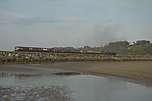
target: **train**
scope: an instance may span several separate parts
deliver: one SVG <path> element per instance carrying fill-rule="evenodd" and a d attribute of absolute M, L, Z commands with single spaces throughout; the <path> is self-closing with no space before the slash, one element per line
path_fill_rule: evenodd
<path fill-rule="evenodd" d="M 15 49 L 15 51 L 19 51 L 30 52 L 48 52 L 61 53 L 69 53 L 69 52 L 73 53 L 76 52 L 80 52 L 78 50 L 72 47 L 61 47 L 47 48 L 33 47 L 26 47 L 16 46 Z"/>
<path fill-rule="evenodd" d="M 87 54 L 97 54 L 110 55 L 114 56 L 117 54 L 113 52 L 104 52 L 98 51 L 86 50 L 76 49 L 72 47 L 61 47 L 47 48 L 33 47 L 26 47 L 16 46 L 15 49 L 16 52 L 43 52 L 58 53 L 72 53 Z"/>

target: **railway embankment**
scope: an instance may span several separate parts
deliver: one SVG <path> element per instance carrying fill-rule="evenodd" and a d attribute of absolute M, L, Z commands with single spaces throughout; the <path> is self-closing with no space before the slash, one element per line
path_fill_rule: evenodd
<path fill-rule="evenodd" d="M 15 63 L 41 63 L 50 62 L 50 63 L 61 61 L 152 61 L 152 56 L 148 55 L 144 56 L 145 55 L 127 55 L 123 56 L 117 55 L 112 55 L 96 54 L 92 54 L 88 53 L 90 54 L 84 53 L 61 53 L 45 52 L 24 52 L 8 51 L 0 51 L 0 64 Z"/>

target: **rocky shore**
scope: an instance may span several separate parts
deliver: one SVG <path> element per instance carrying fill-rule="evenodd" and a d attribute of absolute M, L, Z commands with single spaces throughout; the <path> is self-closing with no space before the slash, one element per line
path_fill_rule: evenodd
<path fill-rule="evenodd" d="M 58 87 L 52 86 L 54 87 L 33 87 L 35 88 L 31 87 L 7 87 L 3 88 L 5 87 L 0 87 L 0 101 L 70 101 L 73 99 L 67 95 L 66 94 L 66 93 L 62 87 Z"/>

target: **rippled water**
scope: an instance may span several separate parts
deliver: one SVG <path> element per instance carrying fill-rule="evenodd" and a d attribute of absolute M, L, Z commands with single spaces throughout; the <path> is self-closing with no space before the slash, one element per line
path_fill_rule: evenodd
<path fill-rule="evenodd" d="M 30 98 L 29 96 L 33 96 L 34 101 L 50 101 L 51 98 L 51 101 L 151 101 L 152 99 L 152 88 L 142 85 L 115 78 L 107 77 L 101 77 L 89 75 L 79 75 L 67 76 L 47 75 L 18 75 L 10 73 L 0 73 L 0 88 L 1 100 L 4 96 L 5 100 L 9 95 L 9 97 L 13 95 L 14 96 L 22 101 L 26 96 L 29 100 Z M 16 101 L 14 100 L 13 100 L 11 97 L 11 101 Z M 30 91 L 30 95 L 29 94 Z"/>

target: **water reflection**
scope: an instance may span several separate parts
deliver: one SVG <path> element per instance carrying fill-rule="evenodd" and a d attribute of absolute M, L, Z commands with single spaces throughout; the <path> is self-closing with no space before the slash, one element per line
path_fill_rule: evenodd
<path fill-rule="evenodd" d="M 0 74 L 0 79 L 13 77 L 17 79 L 21 78 L 32 77 L 36 76 L 40 76 L 42 74 L 34 73 L 29 73 L 15 72 L 9 72 L 1 71 Z"/>
<path fill-rule="evenodd" d="M 16 79 L 22 79 L 30 77 L 41 76 L 45 76 L 43 75 L 48 76 L 54 75 L 63 76 L 67 76 L 76 75 L 80 75 L 80 73 L 76 72 L 64 72 L 50 73 L 44 73 L 46 74 L 42 73 L 44 74 L 38 73 L 31 73 L 17 72 L 9 72 L 1 71 L 0 73 L 0 77 L 1 79 L 8 78 L 12 78 L 12 77 Z"/>
<path fill-rule="evenodd" d="M 10 72 L 6 73 L 2 72 L 4 73 L 0 73 L 0 96 L 2 100 L 3 96 L 6 99 L 10 98 L 10 99 L 6 101 L 17 101 L 15 100 L 9 100 L 14 98 L 12 96 L 16 95 L 16 99 L 21 98 L 23 99 L 18 101 L 24 101 L 24 98 L 29 99 L 25 101 L 151 101 L 152 97 L 152 89 L 151 87 L 147 87 L 143 85 L 137 84 L 120 79 L 108 77 L 100 77 L 89 75 L 74 75 L 70 76 L 60 75 L 44 75 L 46 74 L 34 76 L 36 75 L 29 75 L 29 76 L 22 75 L 17 73 L 18 75 L 15 73 Z"/>
<path fill-rule="evenodd" d="M 68 87 L 62 86 L 52 85 L 48 83 L 48 85 L 43 84 L 39 85 L 41 83 L 36 81 L 38 80 L 38 81 L 42 79 L 42 82 L 44 82 L 42 78 L 40 77 L 44 77 L 47 75 L 43 76 L 40 74 L 27 73 L 15 72 L 8 72 L 2 71 L 4 72 L 0 72 L 0 101 L 72 101 L 72 97 L 70 95 L 71 92 L 69 92 L 70 90 L 66 88 Z M 38 85 L 33 85 L 36 84 Z"/>

